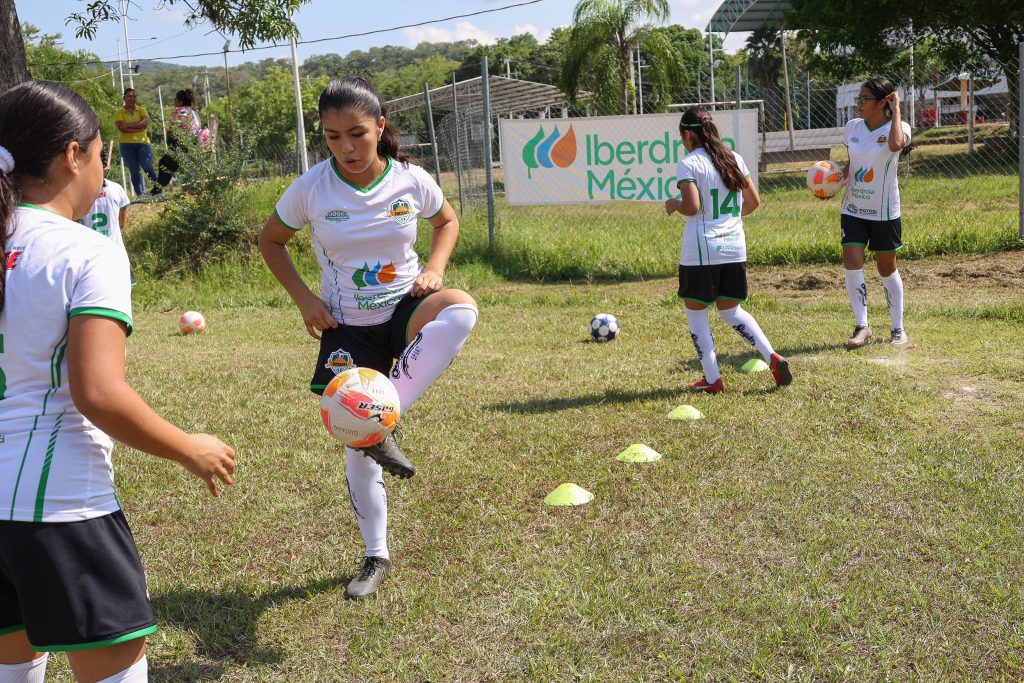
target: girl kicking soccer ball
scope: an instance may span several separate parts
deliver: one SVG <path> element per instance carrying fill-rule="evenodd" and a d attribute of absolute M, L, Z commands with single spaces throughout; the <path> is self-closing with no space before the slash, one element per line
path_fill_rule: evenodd
<path fill-rule="evenodd" d="M 212 494 L 218 496 L 217 479 L 231 485 L 235 452 L 212 435 L 186 434 L 157 416 L 125 381 L 125 341 L 132 328 L 128 258 L 123 249 L 104 236 L 78 224 L 99 194 L 103 172 L 98 118 L 82 98 L 59 84 L 27 81 L 0 94 L 0 242 L 5 258 L 0 261 L 0 480 L 0 683 L 43 683 L 48 651 L 64 651 L 79 682 L 136 683 L 148 680 L 144 637 L 156 630 L 143 569 L 113 485 L 111 437 L 133 447 L 177 462 L 205 481 Z"/>
<path fill-rule="evenodd" d="M 319 97 L 319 113 L 330 156 L 293 182 L 282 196 L 259 238 L 259 248 L 269 267 L 297 305 L 308 333 L 321 343 L 310 390 L 321 394 L 331 378 L 352 366 L 369 367 L 392 376 L 403 415 L 454 360 L 477 320 L 476 302 L 464 291 L 442 288 L 444 271 L 456 242 L 460 223 L 432 177 L 399 153 L 399 136 L 370 84 L 358 77 L 332 80 Z M 345 448 L 349 494 L 367 552 L 362 568 L 346 589 L 350 599 L 372 596 L 391 565 L 387 542 L 387 501 L 382 472 L 409 478 L 416 472 L 392 436 L 380 444 L 363 449 Z M 314 294 L 299 276 L 286 248 L 289 241 L 306 224 L 310 225 L 315 252 L 322 271 L 321 295 Z M 424 267 L 414 249 L 420 218 L 428 221 L 434 230 L 430 254 Z"/>
<path fill-rule="evenodd" d="M 681 197 L 665 200 L 667 214 L 678 212 L 686 216 L 679 271 L 679 297 L 684 299 L 689 330 L 705 375 L 701 379 L 688 385 L 691 390 L 715 394 L 725 389 L 717 364 L 707 308 L 714 303 L 721 317 L 744 339 L 755 347 L 769 365 L 777 386 L 790 385 L 792 377 L 787 360 L 775 351 L 755 319 L 739 305 L 748 298 L 746 274 L 746 251 L 742 217 L 756 210 L 760 203 L 760 198 L 742 158 L 723 144 L 716 125 L 704 109 L 690 107 L 680 120 L 680 135 L 688 154 L 678 163 L 677 178 Z"/>

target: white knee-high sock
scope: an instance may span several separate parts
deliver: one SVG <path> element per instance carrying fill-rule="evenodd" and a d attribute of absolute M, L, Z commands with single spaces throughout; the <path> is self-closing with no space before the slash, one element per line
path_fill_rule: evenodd
<path fill-rule="evenodd" d="M 406 413 L 432 383 L 449 367 L 464 344 L 478 317 L 478 309 L 472 304 L 454 304 L 443 309 L 433 321 L 427 323 L 405 349 L 397 361 L 391 373 L 391 378 L 399 394 L 401 413 Z"/>
<path fill-rule="evenodd" d="M 0 683 L 44 683 L 45 674 L 48 658 L 48 654 L 44 654 L 43 656 L 24 663 L 14 664 L 0 664 Z"/>
<path fill-rule="evenodd" d="M 855 319 L 855 323 L 857 327 L 863 327 L 868 325 L 867 292 L 863 269 L 853 270 L 846 269 L 845 272 L 845 281 L 848 297 L 852 307 Z"/>
<path fill-rule="evenodd" d="M 390 558 L 387 543 L 387 500 L 382 467 L 358 449 L 346 448 L 346 474 L 350 499 L 365 546 L 367 556 Z"/>
<path fill-rule="evenodd" d="M 731 326 L 740 336 L 757 349 L 766 361 L 770 361 L 774 349 L 766 336 L 753 316 L 739 305 L 730 309 L 720 309 L 719 313 L 725 322 Z"/>
<path fill-rule="evenodd" d="M 892 329 L 899 329 L 903 327 L 904 288 L 899 271 L 895 270 L 890 276 L 881 278 L 890 312 Z"/>
<path fill-rule="evenodd" d="M 693 342 L 707 382 L 714 383 L 720 378 L 714 347 L 714 342 L 709 323 L 707 309 L 698 310 L 686 309 L 685 311 L 691 336 Z"/>
<path fill-rule="evenodd" d="M 145 654 L 140 660 L 136 662 L 131 666 L 109 677 L 97 682 L 98 683 L 146 683 L 148 680 L 148 664 Z"/>

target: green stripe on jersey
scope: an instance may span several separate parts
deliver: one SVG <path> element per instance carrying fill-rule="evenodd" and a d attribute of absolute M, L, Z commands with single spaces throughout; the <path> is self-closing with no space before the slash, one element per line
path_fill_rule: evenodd
<path fill-rule="evenodd" d="M 435 217 L 440 214 L 444 207 L 445 201 L 443 196 L 441 206 L 435 213 L 429 216 L 423 218 L 426 220 L 431 220 Z"/>
<path fill-rule="evenodd" d="M 110 318 L 117 320 L 126 324 L 128 328 L 128 336 L 133 332 L 133 322 L 131 316 L 114 309 L 99 307 L 82 307 L 71 310 L 68 315 L 69 318 L 82 315 L 92 315 Z"/>
<path fill-rule="evenodd" d="M 45 503 L 45 494 L 52 463 L 56 443 L 65 411 L 58 415 L 53 428 L 51 432 L 40 476 L 37 492 L 33 522 L 42 522 Z"/>
<path fill-rule="evenodd" d="M 301 230 L 301 227 L 293 227 L 283 220 L 275 206 L 274 214 L 282 225 L 292 231 L 297 231 Z"/>

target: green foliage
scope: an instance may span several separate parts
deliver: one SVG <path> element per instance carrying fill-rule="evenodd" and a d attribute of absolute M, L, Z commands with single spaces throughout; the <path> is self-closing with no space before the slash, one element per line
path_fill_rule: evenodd
<path fill-rule="evenodd" d="M 39 29 L 29 24 L 24 24 L 21 30 L 31 75 L 33 79 L 53 81 L 74 90 L 82 96 L 99 116 L 101 123 L 101 135 L 104 140 L 117 140 L 118 133 L 113 121 L 114 115 L 122 106 L 121 96 L 111 84 L 110 73 L 84 63 L 97 61 L 96 55 L 85 51 L 70 52 L 61 47 L 60 34 L 42 34 Z"/>
<path fill-rule="evenodd" d="M 233 103 L 235 120 L 245 122 L 245 128 L 258 137 L 251 142 L 257 153 L 273 158 L 285 150 L 293 149 L 295 144 L 296 124 L 294 82 L 291 70 L 272 65 L 262 78 L 248 81 L 233 91 Z M 318 123 L 317 100 L 328 79 L 322 77 L 302 82 L 302 93 L 304 121 L 308 144 L 315 138 Z M 227 125 L 227 118 L 221 113 L 222 126 Z"/>
<path fill-rule="evenodd" d="M 182 189 L 169 195 L 159 216 L 133 243 L 140 266 L 148 272 L 158 274 L 196 269 L 220 262 L 227 257 L 253 249 L 260 220 L 246 196 L 245 183 L 247 160 L 251 157 L 253 141 L 259 138 L 258 132 L 240 136 L 246 143 L 239 143 L 214 155 L 204 149 L 190 135 L 175 133 L 178 143 L 173 152 L 180 165 L 176 177 Z"/>
<path fill-rule="evenodd" d="M 259 41 L 285 38 L 297 33 L 297 29 L 291 19 L 293 13 L 310 0 L 159 0 L 160 7 L 184 7 L 186 11 L 185 26 L 189 29 L 208 21 L 215 31 L 236 35 L 241 48 L 252 48 Z M 119 20 L 120 13 L 113 0 L 89 0 L 84 11 L 71 14 L 67 21 L 76 25 L 76 37 L 94 38 L 101 22 Z"/>

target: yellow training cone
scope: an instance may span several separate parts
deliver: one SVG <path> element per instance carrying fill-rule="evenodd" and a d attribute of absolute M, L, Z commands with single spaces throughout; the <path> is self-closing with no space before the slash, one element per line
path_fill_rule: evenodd
<path fill-rule="evenodd" d="M 544 501 L 547 505 L 556 506 L 572 506 L 586 504 L 593 500 L 594 496 L 592 493 L 578 486 L 574 483 L 563 483 L 545 497 Z"/>
<path fill-rule="evenodd" d="M 638 463 L 653 462 L 661 459 L 662 455 L 644 444 L 633 444 L 618 455 L 616 459 L 623 462 Z"/>
<path fill-rule="evenodd" d="M 760 359 L 754 358 L 749 360 L 741 366 L 740 371 L 746 373 L 760 372 L 768 370 L 770 366 Z"/>
<path fill-rule="evenodd" d="M 703 414 L 697 409 L 691 405 L 681 405 L 672 410 L 667 417 L 673 420 L 695 420 L 703 418 Z"/>

